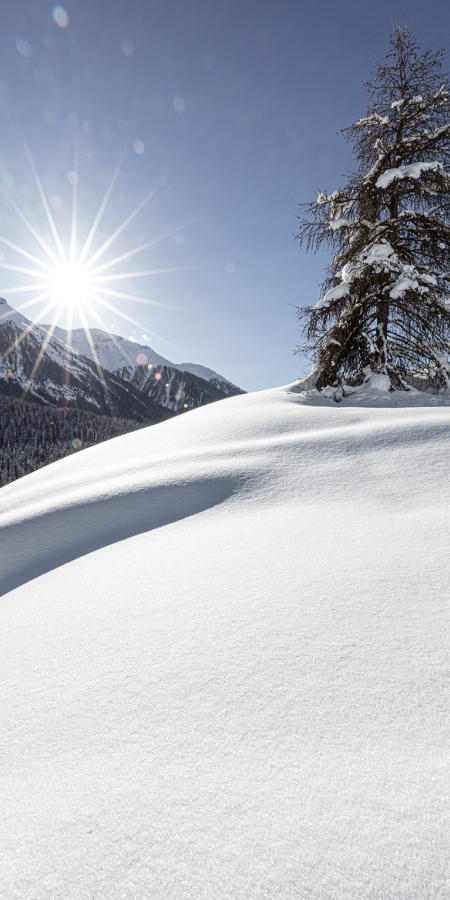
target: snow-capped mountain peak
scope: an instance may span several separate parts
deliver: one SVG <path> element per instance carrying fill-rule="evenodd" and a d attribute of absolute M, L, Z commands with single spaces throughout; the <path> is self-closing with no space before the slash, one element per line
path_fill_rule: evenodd
<path fill-rule="evenodd" d="M 223 376 L 211 369 L 200 364 L 188 363 L 176 363 L 160 355 L 147 344 L 140 344 L 131 339 L 109 333 L 101 329 L 96 328 L 90 329 L 90 340 L 83 328 L 77 328 L 70 333 L 60 328 L 55 328 L 54 334 L 66 343 L 70 345 L 84 356 L 100 364 L 102 368 L 119 375 L 127 380 L 133 380 L 137 369 L 141 366 L 155 367 L 160 366 L 186 372 L 211 383 L 228 395 L 235 395 L 243 392 L 239 388 Z"/>
<path fill-rule="evenodd" d="M 9 305 L 5 300 L 0 300 L 0 392 L 17 396 L 25 392 L 29 399 L 57 407 L 69 405 L 99 414 L 150 423 L 173 414 L 195 408 L 243 392 L 218 374 L 201 366 L 178 366 L 156 352 L 150 347 L 96 328 L 90 330 L 88 335 L 82 327 L 69 331 L 62 328 L 35 323 Z"/>
<path fill-rule="evenodd" d="M 89 330 L 89 339 L 83 327 L 75 329 L 70 333 L 58 326 L 53 333 L 84 356 L 100 364 L 102 368 L 108 371 L 122 373 L 125 368 L 129 370 L 130 379 L 139 365 L 164 366 L 174 366 L 174 364 L 146 345 L 142 345 L 121 336 L 110 334 L 101 329 L 93 328 Z"/>

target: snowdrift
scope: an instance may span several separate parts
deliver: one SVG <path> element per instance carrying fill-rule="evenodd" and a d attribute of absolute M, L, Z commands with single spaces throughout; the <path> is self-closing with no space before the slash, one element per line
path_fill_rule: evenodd
<path fill-rule="evenodd" d="M 0 895 L 12 900 L 98 900 L 226 900 L 283 900 L 309 897 L 324 900 L 445 900 L 449 875 L 448 815 L 450 503 L 449 455 L 450 407 L 413 392 L 400 398 L 369 388 L 337 405 L 313 391 L 301 394 L 293 386 L 224 401 L 68 457 L 0 490 L 1 681 L 2 737 Z"/>

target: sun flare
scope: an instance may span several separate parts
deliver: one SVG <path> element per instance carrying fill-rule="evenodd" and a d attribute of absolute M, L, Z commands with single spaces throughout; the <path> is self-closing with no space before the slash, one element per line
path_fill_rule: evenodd
<path fill-rule="evenodd" d="M 96 284 L 95 278 L 88 269 L 90 268 L 78 260 L 72 262 L 67 260 L 56 266 L 49 279 L 49 289 L 56 301 L 60 302 L 64 307 L 74 310 L 78 307 L 83 307 L 92 297 Z"/>
<path fill-rule="evenodd" d="M 92 350 L 98 373 L 107 392 L 103 374 L 92 339 L 88 319 L 94 319 L 100 327 L 109 332 L 104 316 L 117 315 L 125 321 L 145 330 L 148 326 L 129 315 L 123 308 L 123 301 L 167 307 L 171 304 L 130 292 L 129 281 L 164 274 L 189 270 L 197 266 L 181 266 L 149 269 L 145 266 L 130 271 L 129 264 L 131 260 L 188 227 L 192 222 L 185 223 L 117 254 L 111 253 L 113 247 L 162 188 L 166 180 L 148 193 L 114 230 L 96 246 L 99 227 L 121 168 L 122 158 L 115 169 L 87 235 L 80 241 L 78 214 L 78 179 L 74 179 L 73 184 L 70 236 L 65 247 L 29 148 L 24 140 L 24 146 L 34 181 L 51 235 L 44 238 L 41 231 L 26 214 L 11 192 L 0 186 L 1 193 L 34 240 L 38 248 L 34 253 L 14 242 L 4 234 L 0 234 L 0 244 L 8 255 L 0 251 L 0 270 L 17 280 L 24 276 L 27 281 L 7 287 L 0 286 L 0 296 L 23 295 L 31 297 L 17 307 L 22 311 L 40 302 L 41 308 L 40 317 L 51 320 L 48 333 L 34 364 L 29 381 L 33 380 L 54 331 L 61 319 L 65 320 L 70 334 L 75 319 L 81 322 Z M 16 341 L 20 343 L 34 326 L 31 322 Z M 16 342 L 0 356 L 0 362 L 8 356 Z"/>

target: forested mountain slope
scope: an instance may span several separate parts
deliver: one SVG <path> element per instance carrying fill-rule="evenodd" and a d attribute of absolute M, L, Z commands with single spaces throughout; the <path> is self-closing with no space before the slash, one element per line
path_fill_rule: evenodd
<path fill-rule="evenodd" d="M 90 446 L 139 428 L 143 424 L 124 418 L 117 419 L 73 408 L 62 409 L 24 401 L 0 394 L 0 487 L 41 467 Z"/>

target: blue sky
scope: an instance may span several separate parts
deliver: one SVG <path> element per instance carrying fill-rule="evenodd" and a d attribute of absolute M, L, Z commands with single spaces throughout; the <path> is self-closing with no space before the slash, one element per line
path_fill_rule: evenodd
<path fill-rule="evenodd" d="M 59 7 L 36 0 L 17 0 L 3 11 L 0 44 L 0 233 L 3 264 L 29 267 L 29 260 L 11 247 L 11 243 L 40 258 L 46 256 L 31 228 L 48 243 L 55 241 L 32 170 L 32 160 L 64 248 L 69 243 L 74 187 L 77 195 L 76 222 L 81 248 L 114 172 L 118 175 L 90 246 L 91 254 L 120 230 L 99 261 L 106 262 L 154 239 L 156 243 L 107 271 L 115 273 L 159 270 L 159 274 L 124 278 L 107 284 L 109 288 L 138 299 L 103 295 L 118 311 L 100 306 L 83 312 L 90 326 L 98 325 L 95 310 L 114 333 L 150 337 L 153 348 L 173 361 L 191 361 L 209 365 L 249 391 L 284 384 L 308 370 L 308 363 L 294 354 L 299 338 L 294 307 L 317 301 L 326 257 L 303 253 L 294 239 L 299 202 L 313 198 L 317 189 L 334 190 L 352 166 L 351 151 L 337 132 L 362 114 L 374 57 L 384 57 L 392 24 L 408 24 L 424 46 L 449 46 L 450 14 L 445 2 L 391 2 L 283 0 L 72 0 Z M 17 292 L 35 283 L 27 274 L 4 268 L 0 276 L 2 293 L 14 307 L 33 298 L 38 291 Z M 30 318 L 42 319 L 45 300 L 24 310 Z M 149 197 L 148 202 L 123 230 L 120 226 Z"/>

